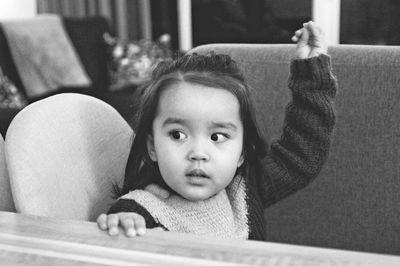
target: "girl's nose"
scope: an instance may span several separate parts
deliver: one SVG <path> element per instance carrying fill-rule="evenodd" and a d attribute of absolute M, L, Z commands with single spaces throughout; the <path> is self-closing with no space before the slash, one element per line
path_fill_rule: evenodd
<path fill-rule="evenodd" d="M 208 155 L 204 154 L 206 153 L 198 152 L 192 152 L 189 156 L 189 160 L 192 161 L 208 161 L 209 159 Z"/>
<path fill-rule="evenodd" d="M 194 145 L 188 154 L 188 159 L 191 161 L 207 161 L 209 160 L 209 156 L 204 145 L 198 144 L 199 145 Z"/>

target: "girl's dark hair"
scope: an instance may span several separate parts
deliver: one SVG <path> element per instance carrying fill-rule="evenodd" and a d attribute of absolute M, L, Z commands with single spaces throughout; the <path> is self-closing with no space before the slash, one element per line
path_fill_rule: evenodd
<path fill-rule="evenodd" d="M 242 73 L 236 63 L 230 56 L 219 54 L 211 53 L 207 55 L 191 54 L 185 55 L 175 60 L 171 60 L 160 62 L 153 71 L 151 81 L 143 87 L 138 103 L 139 105 L 137 113 L 136 135 L 133 141 L 125 172 L 125 177 L 123 187 L 117 191 L 118 196 L 125 194 L 134 189 L 142 189 L 150 184 L 157 184 L 169 189 L 163 180 L 159 171 L 157 163 L 153 162 L 150 158 L 147 151 L 147 137 L 152 134 L 152 127 L 157 111 L 159 99 L 161 94 L 166 88 L 170 88 L 176 84 L 184 82 L 217 88 L 224 89 L 235 95 L 239 102 L 240 108 L 240 114 L 244 129 L 243 150 L 244 162 L 237 171 L 245 178 L 251 175 L 257 174 L 261 160 L 267 152 L 267 146 L 258 128 L 251 98 L 248 86 Z"/>

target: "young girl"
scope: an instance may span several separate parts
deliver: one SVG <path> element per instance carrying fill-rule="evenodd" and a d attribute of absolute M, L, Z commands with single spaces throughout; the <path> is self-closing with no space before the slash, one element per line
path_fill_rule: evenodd
<path fill-rule="evenodd" d="M 174 61 L 163 62 L 153 71 L 153 80 L 144 90 L 136 134 L 128 161 L 124 183 L 118 200 L 111 208 L 108 215 L 101 214 L 97 221 L 100 228 L 108 231 L 110 235 L 118 234 L 120 226 L 128 236 L 143 235 L 146 228 L 161 228 L 165 230 L 228 238 L 265 240 L 263 209 L 304 187 L 317 176 L 327 157 L 335 118 L 332 102 L 336 92 L 336 82 L 331 72 L 330 61 L 321 31 L 313 22 L 307 22 L 291 39 L 297 43 L 296 60 L 291 61 L 291 74 L 289 86 L 293 93 L 293 100 L 287 107 L 285 124 L 282 137 L 268 148 L 258 129 L 250 97 L 248 86 L 236 64 L 229 56 L 213 54 L 209 55 L 186 55 Z"/>

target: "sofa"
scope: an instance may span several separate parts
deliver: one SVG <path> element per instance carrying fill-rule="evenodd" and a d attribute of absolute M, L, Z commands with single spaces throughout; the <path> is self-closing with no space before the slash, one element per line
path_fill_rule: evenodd
<path fill-rule="evenodd" d="M 338 45 L 329 47 L 334 72 L 338 80 L 339 88 L 335 106 L 337 114 L 337 122 L 332 141 L 332 146 L 328 160 L 316 180 L 303 190 L 265 210 L 266 230 L 269 241 L 400 255 L 400 84 L 400 46 L 382 46 Z M 205 53 L 211 50 L 232 55 L 243 68 L 252 88 L 256 106 L 257 116 L 269 139 L 279 138 L 281 132 L 285 108 L 291 96 L 286 84 L 289 73 L 289 62 L 294 50 L 294 45 L 273 44 L 267 45 L 214 44 L 197 47 L 193 52 Z"/>
<path fill-rule="evenodd" d="M 110 104 L 128 121 L 132 115 L 132 102 L 133 96 L 136 86 L 128 86 L 122 90 L 112 91 L 109 89 L 111 84 L 109 70 L 109 48 L 104 40 L 103 35 L 105 32 L 112 34 L 109 23 L 104 17 L 97 16 L 83 18 L 61 17 L 64 28 L 86 72 L 92 83 L 92 85 L 84 88 L 80 87 L 60 87 L 57 91 L 35 97 L 28 97 L 21 78 L 24 73 L 19 73 L 11 53 L 9 43 L 2 25 L 0 21 L 0 66 L 3 72 L 8 78 L 17 88 L 30 104 L 31 103 L 55 94 L 67 92 L 75 92 L 90 95 L 100 99 Z M 0 132 L 4 137 L 12 118 L 21 110 L 17 108 L 0 108 Z"/>
<path fill-rule="evenodd" d="M 400 46 L 337 45 L 329 47 L 334 72 L 338 79 L 339 89 L 335 104 L 337 115 L 337 123 L 332 140 L 332 145 L 329 157 L 317 179 L 304 189 L 265 210 L 267 241 L 370 252 L 400 255 L 400 121 L 399 117 L 400 111 Z M 210 44 L 194 48 L 191 52 L 204 53 L 211 51 L 230 54 L 244 70 L 252 89 L 259 121 L 269 140 L 280 137 L 285 109 L 291 97 L 287 85 L 289 73 L 289 63 L 296 46 L 289 44 Z"/>

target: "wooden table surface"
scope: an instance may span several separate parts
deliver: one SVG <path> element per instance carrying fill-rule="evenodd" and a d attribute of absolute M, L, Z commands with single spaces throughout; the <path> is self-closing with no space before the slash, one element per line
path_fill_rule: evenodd
<path fill-rule="evenodd" d="M 149 230 L 145 236 L 133 238 L 128 238 L 122 235 L 112 237 L 97 228 L 96 223 L 88 222 L 64 220 L 18 214 L 9 212 L 0 212 L 0 265 L 188 265 L 192 266 L 199 265 L 321 265 L 400 265 L 400 257 L 367 253 L 346 251 L 255 241 L 242 241 L 222 240 L 200 237 L 192 235 Z"/>

